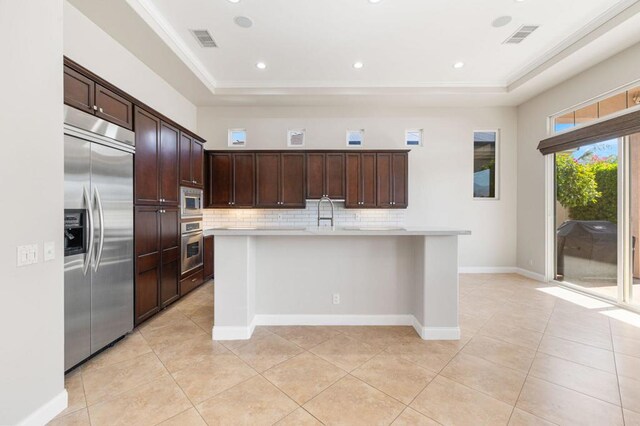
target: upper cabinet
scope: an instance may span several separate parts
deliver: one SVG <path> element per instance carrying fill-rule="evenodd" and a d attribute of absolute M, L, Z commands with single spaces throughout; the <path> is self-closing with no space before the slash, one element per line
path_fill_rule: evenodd
<path fill-rule="evenodd" d="M 256 153 L 256 207 L 263 208 L 305 208 L 305 157 L 304 153 L 276 153 Z"/>
<path fill-rule="evenodd" d="M 205 208 L 249 208 L 255 205 L 255 157 L 253 153 L 235 153 L 207 152 L 205 160 L 206 169 L 205 196 Z"/>
<path fill-rule="evenodd" d="M 180 185 L 201 188 L 204 186 L 203 174 L 204 160 L 204 150 L 202 144 L 192 137 L 184 133 L 180 133 Z"/>
<path fill-rule="evenodd" d="M 377 190 L 377 206 L 383 208 L 406 208 L 408 204 L 408 157 L 406 153 L 376 153 L 376 160 Z"/>
<path fill-rule="evenodd" d="M 307 199 L 319 199 L 325 195 L 334 200 L 345 200 L 345 208 L 406 208 L 408 204 L 408 151 L 362 151 L 207 151 L 205 161 L 205 208 L 305 208 Z"/>
<path fill-rule="evenodd" d="M 136 153 L 134 159 L 135 204 L 160 205 L 179 205 L 178 166 L 179 129 L 163 122 L 156 116 L 136 106 L 135 110 L 136 140 Z"/>
<path fill-rule="evenodd" d="M 348 153 L 346 156 L 346 192 L 345 207 L 350 208 L 373 208 L 377 207 L 376 189 L 376 153 Z"/>
<path fill-rule="evenodd" d="M 79 73 L 67 66 L 64 66 L 64 102 L 68 105 L 99 117 L 129 129 L 133 129 L 133 103 L 89 78 Z"/>
<path fill-rule="evenodd" d="M 345 199 L 346 195 L 345 176 L 345 153 L 331 153 L 311 152 L 306 154 L 306 199 L 318 199 L 324 196 L 328 196 L 332 199 Z"/>

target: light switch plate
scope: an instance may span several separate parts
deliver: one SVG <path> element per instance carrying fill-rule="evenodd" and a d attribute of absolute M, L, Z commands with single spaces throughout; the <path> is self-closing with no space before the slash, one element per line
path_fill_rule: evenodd
<path fill-rule="evenodd" d="M 39 245 L 35 244 L 28 245 L 18 246 L 17 253 L 17 266 L 24 266 L 37 263 L 38 261 L 38 246 Z"/>
<path fill-rule="evenodd" d="M 55 242 L 51 241 L 47 241 L 49 242 L 44 242 L 43 251 L 44 252 L 43 257 L 45 262 L 50 261 L 55 259 Z"/>

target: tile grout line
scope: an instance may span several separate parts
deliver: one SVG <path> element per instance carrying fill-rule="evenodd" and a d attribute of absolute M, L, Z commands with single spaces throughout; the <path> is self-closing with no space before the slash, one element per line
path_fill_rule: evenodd
<path fill-rule="evenodd" d="M 511 414 L 509 419 L 509 423 L 510 422 L 521 396 L 523 390 L 529 377 L 538 353 L 540 346 L 548 327 L 550 321 L 552 316 L 556 309 L 556 305 L 557 301 L 555 301 L 553 308 L 550 315 L 546 322 L 544 330 L 542 333 L 542 337 L 536 349 L 535 348 L 534 356 L 527 372 L 526 376 L 515 403 Z M 532 413 L 528 413 L 536 417 L 539 417 Z M 542 419 L 555 423 L 551 421 L 543 418 Z"/>
<path fill-rule="evenodd" d="M 618 394 L 620 399 L 620 406 L 623 423 L 625 426 L 626 420 L 624 414 L 624 410 L 622 394 L 619 377 L 617 365 L 617 360 L 615 348 L 614 339 L 611 327 L 611 318 L 608 318 L 608 322 L 612 347 L 613 351 L 612 350 L 614 365 L 615 373 L 618 390 Z"/>
<path fill-rule="evenodd" d="M 175 379 L 172 374 L 168 369 L 154 348 L 149 345 L 152 351 L 156 356 L 167 372 L 169 376 L 173 382 L 180 390 L 187 399 L 191 405 L 191 408 L 194 408 L 202 420 L 206 423 L 206 422 L 202 417 L 200 413 L 191 399 L 184 390 Z M 156 424 L 157 425 L 178 415 L 182 413 L 181 412 L 167 419 L 165 419 Z M 187 411 L 188 409 L 183 411 Z"/>

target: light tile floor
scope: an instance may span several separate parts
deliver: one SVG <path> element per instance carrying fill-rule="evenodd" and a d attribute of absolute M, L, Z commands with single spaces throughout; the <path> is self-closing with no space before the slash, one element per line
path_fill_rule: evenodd
<path fill-rule="evenodd" d="M 572 292 L 509 274 L 462 275 L 460 279 L 460 300 L 462 337 L 461 341 L 422 341 L 410 327 L 258 327 L 250 341 L 213 342 L 210 337 L 213 315 L 213 286 L 210 282 L 143 325 L 118 344 L 66 376 L 66 386 L 69 393 L 69 406 L 51 425 L 333 425 L 545 425 L 552 424 L 601 425 L 640 425 L 640 316 Z"/>

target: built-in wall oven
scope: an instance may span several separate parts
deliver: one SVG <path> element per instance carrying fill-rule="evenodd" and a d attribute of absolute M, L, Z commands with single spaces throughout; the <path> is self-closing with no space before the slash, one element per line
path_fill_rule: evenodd
<path fill-rule="evenodd" d="M 181 222 L 181 273 L 184 274 L 203 265 L 203 249 L 204 245 L 203 236 L 202 221 L 193 221 L 189 222 Z"/>
<path fill-rule="evenodd" d="M 203 218 L 203 191 L 199 189 L 187 187 L 181 187 L 181 200 L 180 204 L 181 208 L 181 219 Z"/>

